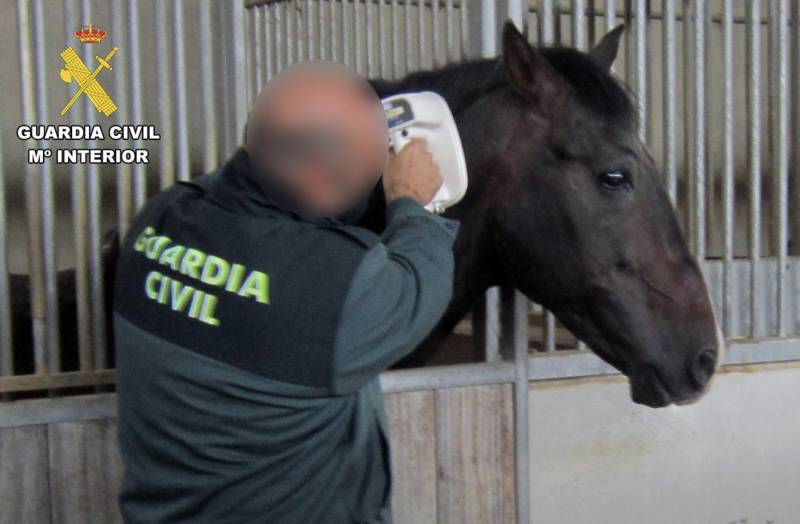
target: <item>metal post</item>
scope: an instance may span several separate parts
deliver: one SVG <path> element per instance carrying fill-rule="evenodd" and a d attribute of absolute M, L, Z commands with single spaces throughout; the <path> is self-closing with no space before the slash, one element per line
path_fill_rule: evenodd
<path fill-rule="evenodd" d="M 129 48 L 128 52 L 130 69 L 131 99 L 131 119 L 136 126 L 144 124 L 142 96 L 142 77 L 140 53 L 140 46 L 139 25 L 140 19 L 139 12 L 139 0 L 128 0 Z M 133 200 L 134 212 L 142 207 L 146 198 L 147 189 L 146 166 L 142 164 L 133 164 Z M 133 148 L 140 149 L 144 148 L 142 139 L 134 139 Z"/>
<path fill-rule="evenodd" d="M 156 49 L 157 90 L 163 95 L 158 97 L 158 118 L 161 138 L 159 156 L 159 183 L 161 190 L 169 187 L 175 182 L 174 141 L 174 130 L 171 97 L 166 95 L 172 88 L 171 78 L 173 69 L 170 63 L 169 38 L 162 40 Z M 166 2 L 155 2 L 154 7 L 154 24 L 157 34 L 164 35 L 168 33 L 168 15 Z"/>
<path fill-rule="evenodd" d="M 189 148 L 186 79 L 184 29 L 183 0 L 174 0 L 173 5 L 173 37 L 175 72 L 175 91 L 177 154 L 177 179 L 187 181 L 190 177 L 190 167 Z M 237 81 L 242 83 L 242 76 Z"/>
<path fill-rule="evenodd" d="M 705 204 L 706 164 L 705 93 L 705 54 L 706 42 L 705 35 L 707 11 L 707 5 L 705 0 L 694 0 L 693 6 L 694 32 L 693 44 L 694 108 L 693 114 L 694 118 L 694 160 L 693 164 L 694 196 L 693 208 L 694 212 L 693 228 L 694 252 L 699 262 L 703 264 L 705 260 L 705 223 L 706 209 Z"/>
<path fill-rule="evenodd" d="M 217 113 L 217 108 L 215 92 L 215 73 L 213 55 L 213 47 L 214 39 L 211 20 L 211 9 L 210 0 L 201 0 L 199 7 L 198 18 L 200 39 L 201 67 L 201 94 L 203 101 L 204 142 L 203 151 L 203 166 L 204 172 L 209 172 L 215 168 L 218 162 Z"/>
<path fill-rule="evenodd" d="M 733 9 L 733 0 L 724 0 L 722 16 L 723 46 L 722 52 L 723 64 L 723 218 L 724 237 L 723 248 L 723 260 L 722 327 L 724 335 L 728 338 L 732 336 L 733 278 L 734 218 L 735 192 L 733 114 L 733 46 L 734 42 Z"/>
<path fill-rule="evenodd" d="M 675 206 L 677 191 L 677 145 L 676 132 L 677 120 L 676 61 L 676 43 L 675 4 L 674 0 L 663 0 L 662 7 L 662 42 L 663 64 L 663 103 L 664 171 L 665 183 L 670 200 Z"/>
<path fill-rule="evenodd" d="M 13 371 L 13 337 L 11 317 L 11 308 L 8 266 L 8 242 L 0 242 L 0 376 L 11 375 Z M 6 173 L 4 167 L 2 145 L 2 139 L 0 135 L 0 237 L 7 239 L 7 212 L 5 190 L 5 179 Z"/>
<path fill-rule="evenodd" d="M 750 185 L 750 222 L 749 237 L 750 283 L 749 333 L 751 337 L 759 333 L 758 318 L 758 306 L 760 302 L 760 291 L 758 283 L 758 276 L 760 252 L 761 206 L 761 110 L 760 41 L 760 2 L 749 2 L 746 16 L 747 62 L 748 77 L 747 82 L 748 148 L 748 162 Z"/>

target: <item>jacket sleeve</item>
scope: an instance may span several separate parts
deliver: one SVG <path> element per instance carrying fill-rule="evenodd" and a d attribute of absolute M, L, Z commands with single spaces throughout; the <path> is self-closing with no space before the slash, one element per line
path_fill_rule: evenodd
<path fill-rule="evenodd" d="M 460 226 L 458 221 L 433 214 L 411 198 L 397 198 L 387 206 L 386 227 L 379 241 L 365 252 L 354 273 L 344 300 L 335 340 L 333 370 L 333 392 L 343 394 L 355 390 L 410 352 L 431 332 L 445 311 L 452 296 L 454 264 L 453 245 Z"/>

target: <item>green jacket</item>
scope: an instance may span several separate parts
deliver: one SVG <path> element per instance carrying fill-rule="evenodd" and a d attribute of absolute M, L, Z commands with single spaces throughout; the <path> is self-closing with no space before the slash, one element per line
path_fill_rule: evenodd
<path fill-rule="evenodd" d="M 410 198 L 399 198 L 387 206 L 385 230 L 379 235 L 336 218 L 309 219 L 278 206 L 251 176 L 246 154 L 240 150 L 227 164 L 214 173 L 175 186 L 149 199 L 124 239 L 115 279 L 114 320 L 118 386 L 120 447 L 125 467 L 119 504 L 126 523 L 213 523 L 338 524 L 391 522 L 390 505 L 391 480 L 386 422 L 378 374 L 410 352 L 434 327 L 451 298 L 454 263 L 451 249 L 460 223 L 430 213 Z"/>

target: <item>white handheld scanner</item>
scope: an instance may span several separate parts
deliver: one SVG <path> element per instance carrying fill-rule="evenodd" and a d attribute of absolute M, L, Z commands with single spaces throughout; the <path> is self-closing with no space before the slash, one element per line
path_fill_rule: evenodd
<path fill-rule="evenodd" d="M 442 177 L 442 184 L 431 202 L 424 206 L 427 210 L 439 213 L 463 199 L 468 184 L 466 163 L 458 130 L 447 102 L 437 93 L 428 91 L 395 95 L 382 100 L 389 127 L 390 143 L 396 154 L 413 138 L 424 138 Z"/>

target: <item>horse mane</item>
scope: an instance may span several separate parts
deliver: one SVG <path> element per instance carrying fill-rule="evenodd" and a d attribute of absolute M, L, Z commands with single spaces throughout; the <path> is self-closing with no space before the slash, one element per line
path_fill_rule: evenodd
<path fill-rule="evenodd" d="M 574 49 L 565 47 L 539 47 L 538 51 L 542 53 L 551 65 L 572 88 L 579 102 L 602 119 L 625 126 L 637 125 L 638 118 L 633 95 L 627 86 L 589 55 Z M 416 71 L 396 81 L 373 79 L 369 81 L 380 98 L 399 93 L 426 90 L 437 92 L 445 98 L 455 114 L 486 92 L 509 85 L 509 79 L 501 57 L 474 59 L 453 63 L 431 70 Z"/>

